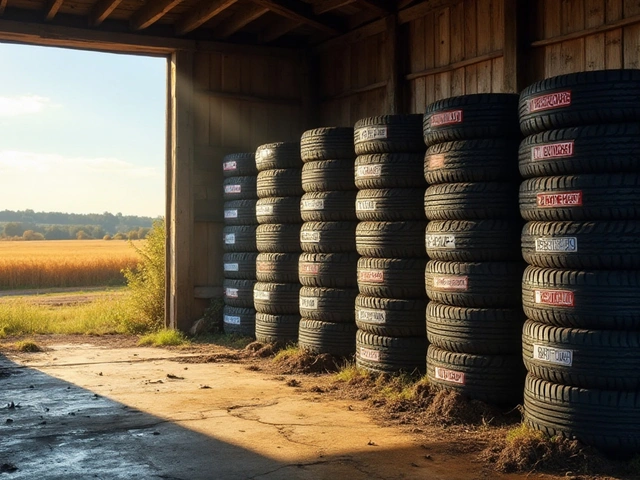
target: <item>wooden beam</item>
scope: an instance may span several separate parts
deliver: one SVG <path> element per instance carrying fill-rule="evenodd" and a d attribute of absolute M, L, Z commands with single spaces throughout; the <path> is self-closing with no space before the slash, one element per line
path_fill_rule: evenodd
<path fill-rule="evenodd" d="M 432 0 L 421 3 L 409 8 L 402 10 L 398 13 L 398 23 L 403 24 L 425 16 L 430 13 L 453 5 L 464 0 Z"/>
<path fill-rule="evenodd" d="M 371 10 L 380 15 L 383 16 L 387 15 L 395 11 L 395 7 L 389 1 L 383 0 L 356 0 L 356 3 L 369 10 Z"/>
<path fill-rule="evenodd" d="M 240 9 L 229 18 L 224 21 L 220 26 L 215 29 L 214 36 L 218 39 L 223 39 L 227 38 L 243 28 L 247 25 L 265 14 L 269 11 L 267 8 L 257 5 L 253 5 Z"/>
<path fill-rule="evenodd" d="M 351 4 L 356 2 L 356 0 L 325 0 L 324 2 L 313 5 L 313 13 L 316 15 L 320 15 L 328 12 Z"/>
<path fill-rule="evenodd" d="M 45 13 L 45 20 L 47 21 L 51 21 L 55 16 L 62 5 L 64 0 L 50 0 L 47 5 L 47 7 Z"/>
<path fill-rule="evenodd" d="M 4 12 L 7 5 L 8 0 L 0 0 L 0 14 L 1 16 Z"/>
<path fill-rule="evenodd" d="M 148 0 L 146 4 L 132 15 L 130 22 L 130 26 L 132 30 L 139 30 L 147 28 L 151 25 L 156 22 L 172 9 L 184 0 Z"/>
<path fill-rule="evenodd" d="M 236 0 L 203 0 L 179 20 L 176 24 L 175 29 L 177 35 L 183 35 L 194 30 L 238 1 Z"/>
<path fill-rule="evenodd" d="M 283 18 L 278 21 L 273 22 L 270 26 L 265 29 L 259 36 L 259 42 L 263 44 L 265 43 L 269 43 L 279 38 L 302 25 L 302 23 L 290 20 L 291 19 Z"/>
<path fill-rule="evenodd" d="M 417 78 L 448 72 L 479 63 L 501 57 L 503 56 L 503 50 L 497 50 L 480 56 L 456 62 L 451 64 L 415 72 L 405 75 L 405 80 L 413 80 Z"/>
<path fill-rule="evenodd" d="M 387 79 L 387 92 L 386 96 L 387 100 L 387 107 L 386 111 L 390 114 L 398 114 L 402 109 L 402 85 L 400 75 L 400 54 L 398 44 L 397 19 L 397 15 L 390 15 L 385 18 L 386 27 L 383 50 L 386 63 L 384 63 L 385 69 L 385 76 Z"/>
<path fill-rule="evenodd" d="M 310 5 L 300 2 L 295 2 L 291 0 L 252 0 L 253 2 L 266 8 L 279 15 L 294 21 L 306 24 L 323 32 L 333 35 L 337 35 L 343 33 L 344 28 L 342 26 L 322 20 L 315 16 Z"/>
<path fill-rule="evenodd" d="M 89 26 L 99 26 L 118 6 L 123 0 L 99 0 L 92 8 L 89 17 Z"/>
<path fill-rule="evenodd" d="M 522 38 L 525 19 L 523 16 L 524 5 L 518 5 L 518 0 L 504 0 L 503 19 L 504 30 L 503 47 L 504 51 L 503 60 L 503 87 L 502 91 L 508 93 L 518 93 L 523 90 L 526 85 L 524 84 L 523 51 Z"/>
<path fill-rule="evenodd" d="M 386 27 L 385 19 L 380 19 L 351 31 L 345 34 L 327 41 L 318 45 L 316 48 L 317 51 L 321 51 L 330 49 L 360 41 L 383 32 L 385 31 Z"/>

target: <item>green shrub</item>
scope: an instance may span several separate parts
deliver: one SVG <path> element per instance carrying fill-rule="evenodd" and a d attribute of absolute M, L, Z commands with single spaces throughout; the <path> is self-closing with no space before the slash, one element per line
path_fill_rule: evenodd
<path fill-rule="evenodd" d="M 190 343 L 183 333 L 175 330 L 170 330 L 165 329 L 145 335 L 139 340 L 138 345 L 141 346 L 176 346 Z"/>

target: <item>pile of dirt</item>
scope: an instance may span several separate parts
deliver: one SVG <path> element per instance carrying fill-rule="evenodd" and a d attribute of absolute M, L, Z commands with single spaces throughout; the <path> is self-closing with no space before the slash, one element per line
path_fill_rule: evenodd
<path fill-rule="evenodd" d="M 496 407 L 481 401 L 467 398 L 454 391 L 441 390 L 437 390 L 433 396 L 426 410 L 426 415 L 430 420 L 432 424 L 437 424 L 446 426 L 453 425 L 502 425 L 515 423 L 519 421 L 520 415 L 507 412 L 507 413 Z"/>
<path fill-rule="evenodd" d="M 304 374 L 337 372 L 344 363 L 345 359 L 328 354 L 312 354 L 302 351 L 296 353 L 277 358 L 274 364 L 279 372 L 285 374 Z"/>
<path fill-rule="evenodd" d="M 273 356 L 277 351 L 276 347 L 272 344 L 264 344 L 260 342 L 254 341 L 246 346 L 244 350 L 246 352 L 251 356 L 263 358 Z"/>
<path fill-rule="evenodd" d="M 207 355 L 202 355 L 182 357 L 176 358 L 175 361 L 179 363 L 195 364 L 202 363 L 213 363 L 224 362 L 235 363 L 240 361 L 245 357 L 239 353 L 228 353 L 215 353 Z"/>

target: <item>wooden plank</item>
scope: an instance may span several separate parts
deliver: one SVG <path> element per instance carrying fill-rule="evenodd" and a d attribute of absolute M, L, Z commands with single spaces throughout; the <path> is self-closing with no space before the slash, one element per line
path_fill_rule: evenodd
<path fill-rule="evenodd" d="M 64 0 L 50 0 L 47 5 L 45 12 L 45 21 L 50 21 L 55 17 L 63 3 Z"/>
<path fill-rule="evenodd" d="M 202 92 L 209 90 L 210 63 L 209 62 L 211 55 L 207 53 L 196 53 L 195 56 L 193 77 L 194 81 L 194 140 L 196 145 L 208 145 L 209 141 L 209 108 L 210 104 L 208 96 Z"/>
<path fill-rule="evenodd" d="M 478 89 L 477 93 L 491 93 L 493 84 L 492 73 L 493 73 L 492 68 L 493 65 L 492 60 L 488 60 L 477 65 L 478 83 Z"/>
<path fill-rule="evenodd" d="M 271 11 L 279 15 L 294 21 L 303 23 L 331 35 L 338 35 L 344 33 L 345 28 L 334 21 L 330 22 L 326 20 L 319 20 L 313 13 L 312 7 L 306 4 L 289 0 L 250 0 L 254 3 L 267 8 Z"/>
<path fill-rule="evenodd" d="M 477 25 L 476 0 L 471 0 L 464 3 L 465 16 L 464 35 L 464 56 L 466 60 L 477 57 Z M 477 69 L 475 64 L 465 65 L 465 94 L 471 94 L 477 92 Z"/>
<path fill-rule="evenodd" d="M 89 17 L 89 26 L 99 26 L 118 6 L 122 0 L 99 0 L 92 8 Z"/>
<path fill-rule="evenodd" d="M 153 1 L 147 1 L 143 7 L 142 7 L 132 15 L 130 22 L 130 28 L 133 30 L 139 30 L 147 28 L 159 20 L 176 6 L 180 4 L 183 0 L 157 0 Z"/>
<path fill-rule="evenodd" d="M 1 16 L 4 12 L 6 8 L 8 0 L 0 0 L 0 14 Z"/>
<path fill-rule="evenodd" d="M 302 25 L 302 23 L 285 18 L 283 18 L 278 21 L 274 21 L 264 30 L 260 33 L 259 38 L 259 43 L 269 43 L 279 38 Z"/>
<path fill-rule="evenodd" d="M 636 24 L 625 26 L 623 33 L 623 68 L 640 68 L 640 25 Z M 623 12 L 625 18 L 637 17 L 640 13 L 640 4 L 636 1 L 624 1 Z"/>
<path fill-rule="evenodd" d="M 584 54 L 585 58 L 585 70 L 600 70 L 606 68 L 605 61 L 605 38 L 606 34 L 601 33 L 585 37 L 585 50 Z M 585 28 L 592 28 L 605 24 L 605 0 L 585 0 Z"/>
<path fill-rule="evenodd" d="M 545 38 L 549 38 L 561 35 L 561 3 L 554 0 L 545 0 L 545 19 L 544 23 L 545 27 Z M 544 76 L 548 77 L 556 75 L 561 72 L 561 49 L 559 44 L 556 42 L 549 45 L 545 53 L 545 59 Z"/>
<path fill-rule="evenodd" d="M 422 71 L 405 75 L 405 80 L 413 80 L 417 78 L 422 77 L 450 72 L 459 68 L 467 67 L 495 59 L 503 56 L 502 50 L 499 51 L 491 52 L 487 54 L 439 67 L 430 68 Z"/>
<path fill-rule="evenodd" d="M 223 296 L 223 286 L 198 286 L 194 288 L 194 298 L 199 299 L 206 299 L 219 298 Z"/>
<path fill-rule="evenodd" d="M 385 16 L 395 11 L 395 7 L 391 1 L 385 0 L 356 0 L 356 3 L 377 14 L 381 16 Z"/>
<path fill-rule="evenodd" d="M 256 5 L 252 5 L 241 9 L 240 9 L 229 18 L 224 21 L 220 26 L 216 27 L 214 34 L 214 37 L 218 39 L 223 39 L 227 38 L 240 30 L 250 23 L 267 13 L 269 10 L 264 7 Z"/>
<path fill-rule="evenodd" d="M 449 8 L 450 12 L 450 62 L 455 63 L 464 60 L 464 2 L 453 5 Z M 451 95 L 456 96 L 463 95 L 465 88 L 465 67 L 460 67 L 451 71 Z"/>
<path fill-rule="evenodd" d="M 176 35 L 183 35 L 194 30 L 212 18 L 225 10 L 230 6 L 237 2 L 237 0 L 202 0 L 202 1 L 180 18 L 175 25 L 175 29 Z"/>
<path fill-rule="evenodd" d="M 193 260 L 192 252 L 194 227 L 193 204 L 193 156 L 194 152 L 193 123 L 193 84 L 192 80 L 194 56 L 193 52 L 177 51 L 171 57 L 171 107 L 172 123 L 171 141 L 172 145 L 171 158 L 171 196 L 168 200 L 171 206 L 170 245 L 167 262 L 170 266 L 169 271 L 170 301 L 168 305 L 169 311 L 169 328 L 187 331 L 193 320 L 194 299 L 193 294 L 194 283 Z"/>
<path fill-rule="evenodd" d="M 477 4 L 476 10 L 477 30 L 477 41 L 476 39 L 477 47 L 477 55 L 483 55 L 491 51 L 492 51 L 491 42 L 491 0 L 475 0 Z"/>
<path fill-rule="evenodd" d="M 503 39 L 501 43 L 504 45 L 503 52 L 504 52 L 502 74 L 503 91 L 507 93 L 518 93 L 524 88 L 519 60 L 523 54 L 520 50 L 520 24 L 522 16 L 519 13 L 518 0 L 504 0 L 503 19 Z"/>
<path fill-rule="evenodd" d="M 605 32 L 605 67 L 608 69 L 621 69 L 623 64 L 622 43 L 622 28 L 617 29 Z M 614 22 L 619 20 L 623 17 L 622 0 L 606 0 L 605 7 L 605 22 Z"/>
<path fill-rule="evenodd" d="M 391 114 L 398 114 L 402 109 L 402 86 L 400 76 L 400 57 L 397 27 L 397 19 L 396 15 L 390 15 L 386 17 L 387 25 L 383 46 L 386 69 L 385 75 L 387 83 L 386 87 L 387 111 Z"/>
<path fill-rule="evenodd" d="M 410 58 L 409 73 L 425 70 L 425 27 L 424 18 L 421 18 L 409 23 L 409 50 Z M 425 87 L 425 77 L 420 77 L 409 83 L 409 88 L 412 108 L 411 113 L 423 112 L 426 106 Z"/>
<path fill-rule="evenodd" d="M 355 43 L 384 32 L 386 28 L 386 22 L 384 19 L 380 19 L 364 26 L 351 31 L 350 32 L 324 42 L 315 47 L 316 51 L 320 52 L 335 48 L 339 48 L 349 44 Z"/>
<path fill-rule="evenodd" d="M 169 56 L 166 62 L 166 96 L 165 100 L 166 104 L 165 119 L 165 295 L 164 324 L 165 328 L 170 328 L 172 321 L 172 315 L 170 306 L 172 302 L 173 287 L 171 280 L 173 260 L 171 255 L 172 247 L 171 241 L 172 237 L 173 193 L 173 112 L 173 87 L 172 62 Z"/>
<path fill-rule="evenodd" d="M 425 16 L 428 14 L 456 4 L 464 0 L 430 0 L 432 1 L 423 2 L 419 4 L 400 11 L 398 13 L 398 23 L 403 24 Z"/>
<path fill-rule="evenodd" d="M 320 15 L 336 9 L 341 8 L 353 3 L 357 0 L 324 0 L 323 2 L 317 3 L 313 6 L 313 13 L 316 15 Z"/>
<path fill-rule="evenodd" d="M 383 81 L 370 85 L 366 85 L 362 87 L 350 89 L 331 96 L 324 97 L 321 101 L 329 101 L 346 98 L 365 93 L 380 89 L 387 89 L 387 81 Z"/>

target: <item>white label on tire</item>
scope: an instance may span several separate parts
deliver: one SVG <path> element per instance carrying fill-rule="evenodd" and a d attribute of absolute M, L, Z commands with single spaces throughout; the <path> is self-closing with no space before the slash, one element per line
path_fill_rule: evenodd
<path fill-rule="evenodd" d="M 541 304 L 564 307 L 575 307 L 575 298 L 573 292 L 564 290 L 534 290 L 535 304 Z"/>
<path fill-rule="evenodd" d="M 266 159 L 272 156 L 272 151 L 270 148 L 266 148 L 260 151 L 260 158 L 262 159 Z"/>
<path fill-rule="evenodd" d="M 225 234 L 224 239 L 224 243 L 230 245 L 235 244 L 236 242 L 235 234 L 233 233 L 229 234 Z"/>
<path fill-rule="evenodd" d="M 300 235 L 300 241 L 303 243 L 316 243 L 320 242 L 320 232 L 318 231 L 302 231 Z"/>
<path fill-rule="evenodd" d="M 231 161 L 223 163 L 223 170 L 225 171 L 229 171 L 236 170 L 237 168 L 237 162 L 235 161 Z"/>
<path fill-rule="evenodd" d="M 467 291 L 468 287 L 468 276 L 451 276 L 439 275 L 433 277 L 433 287 L 437 289 L 443 290 L 454 291 Z"/>
<path fill-rule="evenodd" d="M 577 206 L 582 206 L 582 191 L 574 191 L 570 192 L 548 193 L 538 193 L 536 197 L 537 205 L 540 208 L 570 207 Z"/>
<path fill-rule="evenodd" d="M 357 167 L 355 173 L 357 178 L 358 177 L 364 178 L 369 177 L 380 177 L 381 173 L 382 167 L 381 165 L 363 165 Z"/>
<path fill-rule="evenodd" d="M 440 367 L 435 367 L 435 378 L 444 381 L 457 384 L 464 385 L 465 383 L 465 375 L 463 372 L 459 372 L 447 369 Z"/>
<path fill-rule="evenodd" d="M 365 309 L 357 309 L 357 320 L 358 320 L 370 323 L 378 323 L 380 324 L 386 322 L 386 312 L 377 310 Z"/>
<path fill-rule="evenodd" d="M 539 237 L 535 239 L 535 252 L 541 252 L 560 253 L 567 252 L 578 252 L 578 243 L 576 237 Z"/>
<path fill-rule="evenodd" d="M 445 159 L 444 155 L 442 154 L 436 154 L 432 155 L 428 155 L 428 168 L 431 169 L 438 169 L 444 167 Z"/>
<path fill-rule="evenodd" d="M 571 91 L 561 91 L 535 97 L 529 100 L 527 104 L 529 113 L 532 113 L 551 109 L 562 108 L 571 105 Z"/>
<path fill-rule="evenodd" d="M 224 266 L 224 271 L 230 271 L 235 272 L 239 271 L 239 264 L 237 263 L 225 263 Z"/>
<path fill-rule="evenodd" d="M 233 184 L 231 185 L 225 185 L 224 189 L 225 193 L 231 194 L 232 193 L 241 193 L 241 185 L 239 184 Z"/>
<path fill-rule="evenodd" d="M 573 356 L 573 351 L 566 349 L 558 349 L 547 346 L 533 344 L 533 359 L 539 360 L 550 363 L 567 366 L 572 366 Z"/>
<path fill-rule="evenodd" d="M 299 305 L 300 309 L 313 310 L 317 310 L 318 308 L 318 298 L 314 297 L 302 297 L 302 295 L 299 299 Z"/>
<path fill-rule="evenodd" d="M 254 290 L 254 300 L 264 300 L 269 301 L 270 299 L 270 292 L 266 291 Z"/>
<path fill-rule="evenodd" d="M 372 200 L 357 200 L 356 203 L 356 211 L 376 211 L 376 201 Z"/>
<path fill-rule="evenodd" d="M 385 126 L 373 126 L 369 127 L 365 127 L 361 128 L 355 130 L 354 135 L 354 143 L 356 144 L 371 140 L 386 139 L 388 138 L 388 128 Z"/>
<path fill-rule="evenodd" d="M 380 270 L 363 270 L 358 271 L 358 280 L 363 282 L 376 283 L 380 283 L 384 281 L 384 271 Z"/>
<path fill-rule="evenodd" d="M 572 141 L 536 146 L 531 148 L 531 157 L 533 161 L 546 160 L 548 159 L 570 157 L 574 155 L 574 141 Z"/>
<path fill-rule="evenodd" d="M 257 216 L 264 215 L 272 215 L 273 213 L 273 205 L 260 205 L 256 206 L 256 214 Z"/>
<path fill-rule="evenodd" d="M 319 271 L 319 266 L 318 264 L 310 263 L 300 263 L 299 266 L 299 274 L 308 274 L 317 275 Z"/>
<path fill-rule="evenodd" d="M 362 347 L 360 347 L 359 352 L 362 359 L 379 362 L 380 360 L 380 351 L 376 350 L 369 349 Z"/>
<path fill-rule="evenodd" d="M 456 239 L 455 235 L 443 234 L 427 234 L 425 238 L 426 248 L 433 249 L 455 249 L 456 245 L 455 241 Z"/>
<path fill-rule="evenodd" d="M 312 210 L 324 210 L 324 199 L 305 199 L 301 201 L 301 210 L 307 211 Z"/>
<path fill-rule="evenodd" d="M 235 316 L 227 315 L 225 313 L 223 322 L 227 324 L 240 325 L 241 321 L 241 319 L 239 316 Z"/>
<path fill-rule="evenodd" d="M 225 289 L 225 293 L 226 297 L 233 298 L 238 298 L 238 289 L 236 288 L 232 288 L 228 287 Z"/>
<path fill-rule="evenodd" d="M 430 125 L 432 128 L 435 127 L 444 126 L 452 124 L 463 123 L 463 110 L 450 110 L 432 115 L 430 121 Z"/>
<path fill-rule="evenodd" d="M 274 270 L 275 269 L 275 265 L 271 263 L 267 262 L 256 261 L 256 270 L 259 272 L 270 272 Z"/>
<path fill-rule="evenodd" d="M 238 210 L 236 209 L 231 209 L 229 210 L 225 210 L 224 213 L 224 217 L 225 219 L 232 218 L 238 218 Z"/>

